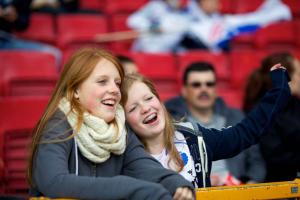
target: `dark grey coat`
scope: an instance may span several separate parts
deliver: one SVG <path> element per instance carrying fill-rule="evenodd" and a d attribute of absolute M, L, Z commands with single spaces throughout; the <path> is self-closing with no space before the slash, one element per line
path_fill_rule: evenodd
<path fill-rule="evenodd" d="M 39 145 L 38 151 L 33 171 L 33 179 L 36 185 L 31 191 L 31 196 L 45 196 L 53 198 L 67 197 L 81 199 L 130 199 L 135 200 L 147 199 L 151 200 L 160 199 L 171 199 L 177 187 L 194 187 L 180 175 L 175 172 L 165 169 L 153 158 L 146 153 L 142 145 L 133 133 L 129 129 L 127 140 L 127 148 L 123 155 L 112 155 L 106 162 L 99 164 L 95 164 L 88 160 L 78 151 L 78 157 L 79 169 L 78 176 L 75 175 L 75 151 L 74 138 L 64 142 L 44 144 Z M 58 110 L 49 122 L 43 134 L 45 139 L 54 138 L 63 133 L 71 134 L 72 130 L 63 113 Z"/>

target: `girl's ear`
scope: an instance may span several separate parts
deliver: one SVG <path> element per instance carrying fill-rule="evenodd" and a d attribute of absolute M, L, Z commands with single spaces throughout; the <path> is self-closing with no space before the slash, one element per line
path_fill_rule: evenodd
<path fill-rule="evenodd" d="M 78 89 L 76 89 L 74 93 L 74 97 L 77 99 L 79 99 Z"/>

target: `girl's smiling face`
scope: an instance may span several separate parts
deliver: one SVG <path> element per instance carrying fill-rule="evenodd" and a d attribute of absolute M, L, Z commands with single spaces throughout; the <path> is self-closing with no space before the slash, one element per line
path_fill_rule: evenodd
<path fill-rule="evenodd" d="M 106 59 L 101 59 L 87 79 L 76 89 L 75 96 L 80 102 L 83 107 L 89 112 L 93 115 L 98 117 L 102 119 L 108 123 L 112 121 L 115 117 L 117 106 L 119 103 L 121 98 L 120 89 L 121 80 L 120 75 L 116 67 L 113 63 Z"/>
<path fill-rule="evenodd" d="M 163 134 L 165 126 L 165 121 L 164 112 L 161 103 L 157 97 L 151 92 L 147 85 L 141 82 L 135 81 L 131 86 L 128 91 L 128 98 L 125 104 L 125 109 L 126 119 L 130 125 L 137 135 L 141 138 L 153 138 Z"/>

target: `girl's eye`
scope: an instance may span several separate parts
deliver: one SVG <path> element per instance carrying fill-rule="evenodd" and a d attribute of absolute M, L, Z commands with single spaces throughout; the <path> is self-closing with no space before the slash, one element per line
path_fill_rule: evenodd
<path fill-rule="evenodd" d="M 100 80 L 96 82 L 100 84 L 104 84 L 108 81 L 104 80 Z"/>
<path fill-rule="evenodd" d="M 115 82 L 115 84 L 118 85 L 116 86 L 120 88 L 121 86 L 121 82 L 117 82 L 119 81 Z"/>
<path fill-rule="evenodd" d="M 136 108 L 136 107 L 137 106 L 133 107 L 130 109 L 129 108 L 129 113 L 133 112 Z"/>
<path fill-rule="evenodd" d="M 145 99 L 148 101 L 152 99 L 154 97 L 152 96 L 148 97 Z"/>

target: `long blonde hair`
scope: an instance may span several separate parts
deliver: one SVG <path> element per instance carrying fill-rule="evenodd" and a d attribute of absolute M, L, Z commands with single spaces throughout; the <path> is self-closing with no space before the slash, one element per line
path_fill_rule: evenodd
<path fill-rule="evenodd" d="M 73 54 L 65 65 L 47 106 L 44 113 L 37 124 L 33 132 L 33 136 L 29 158 L 29 165 L 27 174 L 30 185 L 33 185 L 32 177 L 33 167 L 33 163 L 36 155 L 37 149 L 41 139 L 42 133 L 46 125 L 49 120 L 53 115 L 58 108 L 58 104 L 63 97 L 67 98 L 71 105 L 71 109 L 78 113 L 78 123 L 76 129 L 78 132 L 83 121 L 83 115 L 84 109 L 79 102 L 74 96 L 76 90 L 90 75 L 99 61 L 102 59 L 106 59 L 113 63 L 116 67 L 119 73 L 121 78 L 121 82 L 123 82 L 124 76 L 124 72 L 122 67 L 116 58 L 109 52 L 103 49 L 95 48 L 82 48 Z M 66 139 L 70 139 L 74 137 L 74 134 L 73 134 Z"/>
<path fill-rule="evenodd" d="M 164 130 L 164 145 L 170 156 L 168 163 L 169 164 L 171 160 L 176 162 L 175 163 L 178 168 L 177 169 L 178 172 L 182 170 L 184 165 L 183 161 L 179 153 L 176 148 L 174 143 L 175 131 L 175 127 L 171 115 L 167 112 L 166 108 L 162 102 L 156 89 L 151 81 L 143 76 L 138 74 L 130 74 L 125 76 L 124 82 L 121 88 L 122 98 L 122 103 L 124 107 L 128 99 L 128 92 L 132 85 L 136 82 L 140 82 L 145 84 L 150 90 L 159 100 L 162 106 L 164 112 L 165 118 L 165 122 L 166 122 Z M 144 145 L 146 149 L 148 149 L 147 145 L 144 139 L 143 138 L 139 138 L 142 142 Z"/>

